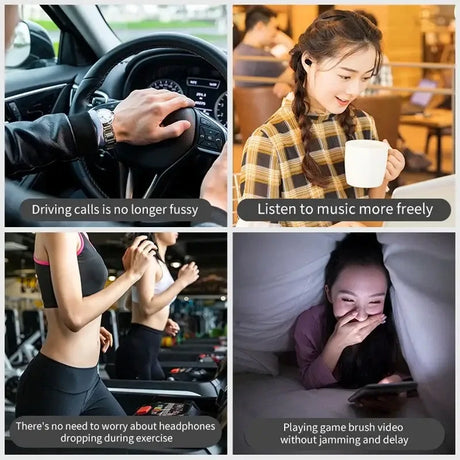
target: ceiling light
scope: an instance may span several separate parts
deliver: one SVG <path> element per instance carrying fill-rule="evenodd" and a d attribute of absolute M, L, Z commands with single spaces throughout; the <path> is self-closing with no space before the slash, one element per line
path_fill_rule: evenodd
<path fill-rule="evenodd" d="M 115 281 L 116 277 L 117 276 L 112 275 L 108 277 L 108 280 L 112 282 Z"/>
<path fill-rule="evenodd" d="M 176 269 L 181 267 L 182 264 L 181 263 L 177 261 L 174 261 L 170 263 L 170 265 L 171 267 Z"/>
<path fill-rule="evenodd" d="M 27 250 L 27 246 L 23 245 L 23 244 L 12 241 L 6 241 L 4 247 L 5 251 L 22 251 Z"/>

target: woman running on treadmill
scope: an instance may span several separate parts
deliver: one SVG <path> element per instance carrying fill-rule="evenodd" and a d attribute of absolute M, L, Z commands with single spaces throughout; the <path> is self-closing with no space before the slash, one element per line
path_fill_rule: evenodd
<path fill-rule="evenodd" d="M 122 259 L 126 271 L 108 286 L 104 288 L 107 277 L 107 269 L 101 257 L 91 243 L 85 233 L 37 233 L 35 240 L 34 257 L 36 270 L 44 305 L 48 328 L 47 337 L 39 353 L 29 364 L 20 379 L 17 396 L 16 417 L 28 415 L 126 415 L 122 408 L 100 379 L 97 370 L 100 350 L 105 351 L 112 343 L 111 335 L 101 325 L 101 315 L 113 305 L 141 277 L 153 258 L 156 246 L 144 236 L 137 237 Z"/>
<path fill-rule="evenodd" d="M 164 380 L 165 376 L 158 360 L 162 336 L 164 332 L 174 336 L 179 331 L 179 326 L 169 318 L 170 306 L 177 296 L 184 288 L 197 280 L 199 276 L 198 266 L 192 262 L 181 267 L 178 274 L 178 279 L 174 281 L 165 262 L 165 256 L 167 248 L 175 244 L 178 237 L 177 233 L 166 233 L 151 234 L 158 251 L 142 277 L 133 287 L 131 292 L 132 300 L 132 319 L 130 330 L 116 351 L 116 376 L 121 379 Z"/>

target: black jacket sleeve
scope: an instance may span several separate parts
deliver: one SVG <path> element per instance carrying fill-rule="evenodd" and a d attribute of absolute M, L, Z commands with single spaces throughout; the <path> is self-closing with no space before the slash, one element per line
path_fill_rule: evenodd
<path fill-rule="evenodd" d="M 15 122 L 5 124 L 5 173 L 7 178 L 15 178 L 28 174 L 34 173 L 55 162 L 70 161 L 83 156 L 93 154 L 97 151 L 97 136 L 93 121 L 88 113 L 85 113 L 69 117 L 64 114 L 58 114 L 46 115 L 32 122 Z"/>
<path fill-rule="evenodd" d="M 227 227 L 227 212 L 220 208 L 211 205 L 211 212 L 207 221 L 206 222 L 192 223 L 192 227 Z"/>

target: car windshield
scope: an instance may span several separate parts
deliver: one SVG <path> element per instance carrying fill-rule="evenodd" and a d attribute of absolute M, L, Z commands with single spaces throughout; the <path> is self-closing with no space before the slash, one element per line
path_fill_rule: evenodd
<path fill-rule="evenodd" d="M 226 28 L 227 22 L 226 7 L 222 5 L 154 5 L 150 4 L 146 5 L 135 4 L 119 5 L 98 5 L 99 9 L 107 22 L 121 41 L 126 41 L 154 32 L 178 32 L 195 36 L 203 39 L 221 48 L 226 48 L 227 40 Z"/>

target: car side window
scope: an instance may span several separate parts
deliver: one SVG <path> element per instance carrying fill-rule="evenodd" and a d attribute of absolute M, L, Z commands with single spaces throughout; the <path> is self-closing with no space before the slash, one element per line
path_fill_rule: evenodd
<path fill-rule="evenodd" d="M 7 72 L 13 69 L 32 69 L 56 65 L 57 61 L 60 34 L 60 30 L 56 25 L 39 5 L 20 5 L 20 12 L 21 20 L 17 25 L 14 34 L 14 38 L 12 44 L 6 54 L 6 64 Z"/>

